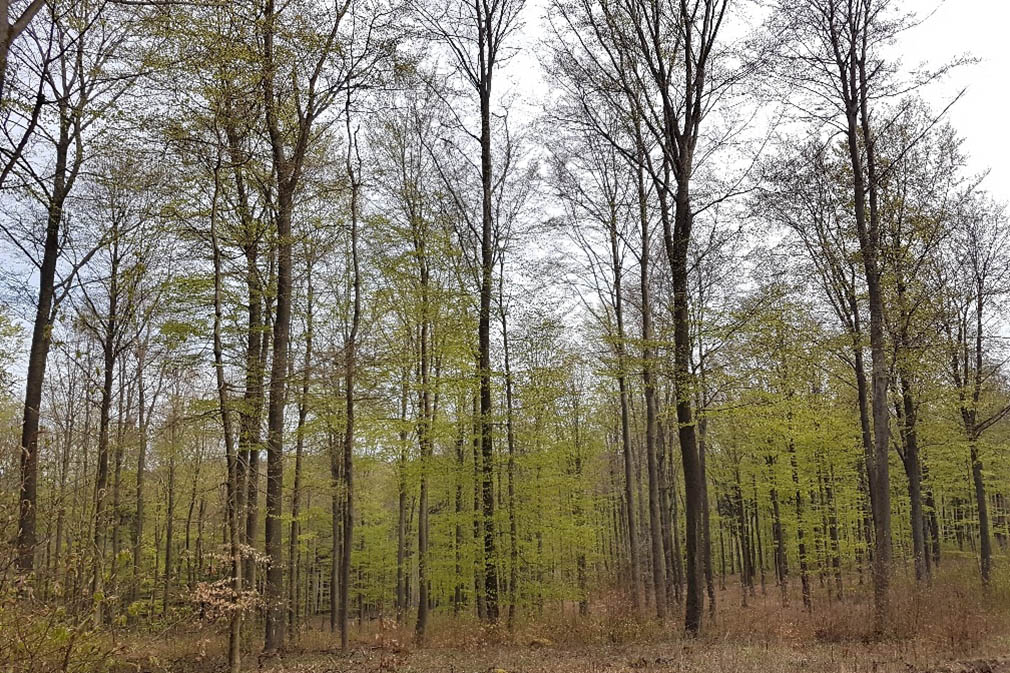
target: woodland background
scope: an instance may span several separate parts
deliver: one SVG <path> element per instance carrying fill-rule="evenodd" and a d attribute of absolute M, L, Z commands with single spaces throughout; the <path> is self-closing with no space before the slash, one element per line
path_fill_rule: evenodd
<path fill-rule="evenodd" d="M 1005 654 L 1010 628 L 1007 315 L 1010 292 L 1010 237 L 1005 208 L 971 164 L 948 113 L 961 96 L 927 103 L 926 88 L 970 76 L 971 57 L 903 64 L 901 41 L 920 21 L 896 0 L 559 0 L 411 1 L 18 0 L 0 2 L 0 227 L 3 233 L 0 425 L 0 667 L 14 671 L 251 668 L 324 653 L 357 670 L 444 670 L 448 666 L 587 671 L 609 656 L 628 668 L 758 670 L 931 662 L 981 653 Z M 545 87 L 533 102 L 516 84 L 535 67 Z"/>

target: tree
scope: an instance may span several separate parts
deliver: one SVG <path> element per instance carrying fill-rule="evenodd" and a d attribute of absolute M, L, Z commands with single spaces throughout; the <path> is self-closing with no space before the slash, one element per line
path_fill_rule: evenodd
<path fill-rule="evenodd" d="M 16 7 L 11 7 L 8 0 L 4 0 L 0 5 L 0 93 L 3 93 L 7 75 L 9 53 L 15 40 L 21 36 L 46 4 L 45 0 L 32 0 L 29 4 L 19 11 Z"/>
<path fill-rule="evenodd" d="M 110 430 L 115 370 L 118 362 L 134 343 L 134 335 L 145 330 L 142 301 L 155 238 L 150 233 L 151 204 L 148 199 L 155 191 L 151 182 L 138 191 L 123 178 L 141 175 L 134 165 L 120 157 L 107 158 L 101 178 L 88 196 L 93 202 L 93 229 L 101 231 L 106 221 L 108 229 L 102 235 L 104 245 L 93 261 L 104 265 L 97 278 L 78 279 L 82 304 L 77 313 L 82 326 L 99 344 L 102 352 L 102 380 L 96 387 L 100 390 L 98 449 L 98 462 L 94 495 L 94 554 L 91 587 L 92 595 L 104 594 L 103 580 L 106 570 L 107 529 L 115 522 L 108 512 Z M 103 621 L 102 600 L 95 600 L 95 623 L 100 626 Z M 118 470 L 122 461 L 120 457 L 115 463 Z"/>
<path fill-rule="evenodd" d="M 592 135 L 586 137 L 574 136 L 560 151 L 556 150 L 552 161 L 557 194 L 565 204 L 570 236 L 583 252 L 593 283 L 591 289 L 602 308 L 602 313 L 596 317 L 602 331 L 611 342 L 620 413 L 619 433 L 623 458 L 625 511 L 630 565 L 628 575 L 633 608 L 639 611 L 642 600 L 639 542 L 636 523 L 634 464 L 630 410 L 628 335 L 625 303 L 627 299 L 624 282 L 626 258 L 630 253 L 631 223 L 636 212 L 647 205 L 639 203 L 639 209 L 635 209 L 635 193 L 628 165 L 605 138 Z M 650 481 L 650 518 L 653 503 Z M 663 600 L 657 601 L 657 612 L 661 611 Z M 651 416 L 655 410 L 649 407 L 646 412 Z M 643 330 L 650 322 L 643 319 Z M 641 259 L 648 259 L 643 251 Z"/>
<path fill-rule="evenodd" d="M 697 154 L 704 123 L 719 101 L 749 72 L 749 67 L 731 67 L 720 33 L 731 3 L 726 0 L 636 3 L 586 0 L 573 3 L 556 3 L 552 6 L 555 37 L 554 64 L 573 101 L 572 108 L 587 127 L 608 138 L 631 162 L 641 164 L 658 196 L 663 245 L 671 272 L 674 314 L 676 410 L 685 488 L 687 579 L 685 631 L 692 635 L 700 632 L 703 603 L 702 588 L 704 565 L 704 477 L 697 436 L 691 357 L 692 350 L 689 310 L 689 252 L 694 215 L 705 207 L 693 201 L 691 184 L 705 156 L 710 158 L 718 144 Z M 624 110 L 636 121 L 624 128 L 641 128 L 645 143 L 608 134 L 602 111 Z"/>
<path fill-rule="evenodd" d="M 494 465 L 491 378 L 491 307 L 496 248 L 494 214 L 494 195 L 496 180 L 493 170 L 492 118 L 494 101 L 492 86 L 495 74 L 510 55 L 508 41 L 519 29 L 524 0 L 503 0 L 494 2 L 458 3 L 442 7 L 415 3 L 415 14 L 424 33 L 437 40 L 448 50 L 456 75 L 476 95 L 479 118 L 479 132 L 466 131 L 467 135 L 480 146 L 479 172 L 481 188 L 481 211 L 479 227 L 475 232 L 480 248 L 478 285 L 479 291 L 477 368 L 479 383 L 479 442 L 482 461 L 482 486 L 485 608 L 487 621 L 498 621 L 498 582 L 495 552 L 493 473 Z M 458 124 L 465 129 L 464 117 L 457 115 Z"/>
<path fill-rule="evenodd" d="M 94 28 L 103 4 L 77 3 L 68 13 L 52 17 L 52 28 L 58 56 L 53 71 L 43 70 L 39 96 L 52 100 L 53 126 L 46 124 L 40 157 L 21 153 L 15 156 L 19 188 L 30 194 L 40 195 L 39 206 L 45 209 L 45 229 L 41 236 L 34 231 L 17 232 L 5 227 L 5 234 L 39 269 L 38 289 L 28 363 L 21 439 L 19 545 L 19 568 L 25 573 L 33 571 L 37 541 L 36 526 L 39 418 L 46 363 L 51 344 L 53 326 L 59 306 L 68 294 L 78 272 L 104 244 L 73 250 L 67 245 L 65 208 L 87 158 L 89 149 L 103 129 L 103 115 L 109 112 L 125 89 L 135 81 L 136 72 L 119 72 L 121 52 L 129 26 L 125 16 L 112 16 L 108 30 Z M 41 258 L 37 258 L 20 241 L 34 241 L 38 237 L 41 243 Z"/>
<path fill-rule="evenodd" d="M 941 315 L 941 327 L 946 337 L 950 362 L 948 373 L 956 395 L 956 406 L 968 446 L 973 488 L 978 515 L 980 570 L 983 583 L 989 585 L 992 561 L 990 524 L 980 445 L 983 433 L 1006 417 L 1010 408 L 1001 401 L 1003 384 L 1000 360 L 994 360 L 994 311 L 1006 291 L 1006 283 L 1010 270 L 1009 245 L 1002 208 L 979 196 L 970 200 L 958 218 L 951 253 L 946 258 L 942 278 L 947 288 L 947 304 Z"/>
<path fill-rule="evenodd" d="M 805 0 L 800 3 L 776 5 L 771 26 L 785 37 L 785 48 L 778 52 L 774 70 L 784 81 L 800 88 L 816 101 L 812 111 L 803 114 L 818 124 L 817 134 L 825 127 L 845 140 L 851 207 L 867 296 L 871 363 L 870 394 L 874 451 L 867 454 L 867 471 L 874 531 L 873 577 L 874 583 L 874 622 L 879 633 L 886 630 L 889 617 L 889 587 L 892 553 L 888 452 L 890 439 L 889 372 L 886 333 L 887 300 L 884 285 L 885 264 L 884 255 L 883 193 L 885 181 L 897 163 L 886 164 L 880 151 L 881 131 L 890 127 L 898 113 L 881 110 L 882 104 L 944 74 L 951 66 L 919 73 L 909 79 L 900 76 L 898 64 L 888 59 L 884 51 L 914 19 L 899 13 L 892 0 L 863 0 L 848 3 L 835 0 Z M 891 156 L 899 157 L 922 138 L 913 137 Z"/>
<path fill-rule="evenodd" d="M 311 143 L 327 123 L 323 116 L 338 102 L 340 93 L 349 91 L 351 78 L 358 76 L 358 67 L 365 57 L 353 52 L 341 63 L 336 60 L 343 22 L 350 8 L 349 0 L 332 8 L 320 8 L 308 5 L 277 7 L 272 0 L 265 0 L 262 27 L 262 103 L 272 159 L 275 206 L 274 213 L 277 241 L 276 305 L 272 331 L 272 353 L 268 415 L 266 553 L 271 560 L 267 571 L 266 598 L 268 603 L 264 651 L 275 651 L 284 645 L 284 627 L 282 542 L 284 409 L 286 400 L 292 295 L 292 218 Z M 303 62 L 278 61 L 277 53 L 299 48 L 300 27 L 308 18 L 318 33 L 308 38 L 311 48 Z M 345 452 L 351 452 L 353 424 L 349 416 L 345 440 Z M 296 87 L 277 86 L 281 78 L 299 83 Z M 354 391 L 347 390 L 348 400 Z"/>

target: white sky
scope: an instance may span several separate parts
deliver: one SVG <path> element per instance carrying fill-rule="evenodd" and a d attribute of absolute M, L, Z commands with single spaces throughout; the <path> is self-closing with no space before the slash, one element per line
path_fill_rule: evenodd
<path fill-rule="evenodd" d="M 1010 1 L 998 0 L 906 0 L 905 7 L 924 17 L 935 10 L 925 23 L 906 34 L 899 45 L 908 67 L 923 61 L 936 66 L 956 56 L 968 54 L 981 62 L 957 69 L 942 84 L 932 87 L 926 96 L 938 110 L 952 99 L 960 89 L 967 88 L 966 93 L 949 112 L 949 119 L 956 130 L 965 140 L 964 148 L 970 157 L 970 167 L 973 172 L 991 171 L 983 186 L 1000 201 L 1010 202 Z"/>
<path fill-rule="evenodd" d="M 900 7 L 917 15 L 924 23 L 902 35 L 896 47 L 905 66 L 911 68 L 922 64 L 937 67 L 963 55 L 978 59 L 978 63 L 955 69 L 942 81 L 921 92 L 937 113 L 941 110 L 964 88 L 966 93 L 950 110 L 947 118 L 965 142 L 964 149 L 969 156 L 969 170 L 973 173 L 991 172 L 982 186 L 1000 201 L 1010 203 L 1010 0 L 898 0 Z M 542 21 L 549 0 L 527 0 L 523 36 L 519 41 L 522 51 L 512 60 L 504 73 L 507 83 L 503 88 L 513 95 L 512 102 L 518 105 L 524 117 L 536 117 L 544 102 L 545 86 L 537 61 L 538 40 L 548 37 Z"/>

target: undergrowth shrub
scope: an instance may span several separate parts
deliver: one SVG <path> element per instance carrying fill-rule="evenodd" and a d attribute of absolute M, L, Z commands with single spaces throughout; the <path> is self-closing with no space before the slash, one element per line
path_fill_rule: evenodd
<path fill-rule="evenodd" d="M 94 629 L 90 615 L 75 617 L 68 614 L 64 608 L 44 605 L 9 592 L 0 599 L 0 672 L 5 673 L 101 673 L 110 667 L 118 650 L 103 632 Z"/>

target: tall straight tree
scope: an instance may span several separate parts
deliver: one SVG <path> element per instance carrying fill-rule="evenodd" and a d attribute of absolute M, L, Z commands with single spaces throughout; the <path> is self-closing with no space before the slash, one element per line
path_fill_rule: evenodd
<path fill-rule="evenodd" d="M 642 165 L 656 190 L 663 245 L 672 278 L 675 403 L 685 487 L 687 586 L 685 605 L 685 632 L 693 636 L 701 630 L 703 603 L 705 480 L 698 442 L 694 405 L 695 389 L 692 372 L 692 336 L 690 315 L 689 254 L 695 213 L 705 208 L 692 197 L 692 182 L 703 158 L 710 158 L 719 141 L 697 153 L 707 116 L 751 69 L 738 63 L 727 65 L 720 33 L 732 0 L 580 0 L 552 3 L 555 42 L 553 60 L 558 79 L 572 100 L 572 115 L 578 115 L 584 125 L 607 138 L 633 163 Z M 629 117 L 626 129 L 640 123 L 650 151 L 642 153 L 634 134 L 608 134 L 605 110 L 624 110 Z"/>
<path fill-rule="evenodd" d="M 838 168 L 828 148 L 814 141 L 768 172 L 770 177 L 760 196 L 761 208 L 771 220 L 791 229 L 796 235 L 813 268 L 813 274 L 847 337 L 846 350 L 855 380 L 863 457 L 859 471 L 860 490 L 866 490 L 871 502 L 874 495 L 866 483 L 865 470 L 873 461 L 874 449 L 870 411 L 870 395 L 865 363 L 865 329 L 864 324 L 865 306 L 860 297 L 862 290 L 858 268 L 858 243 L 851 234 L 844 186 L 837 182 Z M 866 540 L 869 545 L 869 518 L 864 514 Z M 860 501 L 860 508 L 865 510 L 865 496 Z"/>
<path fill-rule="evenodd" d="M 225 447 L 227 472 L 226 491 L 227 496 L 226 511 L 231 578 L 232 599 L 237 602 L 243 589 L 242 571 L 243 567 L 240 545 L 239 477 L 228 395 L 228 384 L 225 376 L 222 333 L 223 292 L 222 255 L 217 232 L 218 212 L 223 158 L 219 151 L 214 169 L 214 187 L 211 201 L 210 224 L 210 238 L 214 275 L 214 289 L 213 353 L 218 404 Z M 233 605 L 229 621 L 228 663 L 230 673 L 238 673 L 241 669 L 241 655 L 242 611 Z"/>
<path fill-rule="evenodd" d="M 851 164 L 854 215 L 867 288 L 870 328 L 872 412 L 874 444 L 873 460 L 868 469 L 874 514 L 874 557 L 873 562 L 875 623 L 881 632 L 885 627 L 889 616 L 889 580 L 891 557 L 890 499 L 888 457 L 890 437 L 890 414 L 887 400 L 889 377 L 885 339 L 884 302 L 880 253 L 881 239 L 878 172 L 875 135 L 871 123 L 870 98 L 874 65 L 867 62 L 867 48 L 877 37 L 874 22 L 885 2 L 875 3 L 871 0 L 863 0 L 843 7 L 842 3 L 830 2 L 820 11 L 822 35 L 826 35 L 837 72 L 837 81 L 844 111 L 845 135 Z"/>
<path fill-rule="evenodd" d="M 320 118 L 330 109 L 348 83 L 350 69 L 332 67 L 339 48 L 341 24 L 350 6 L 350 0 L 331 7 L 319 7 L 306 3 L 277 5 L 273 0 L 265 0 L 260 24 L 262 52 L 261 82 L 264 112 L 273 168 L 274 215 L 277 241 L 277 258 L 275 296 L 276 305 L 273 326 L 268 416 L 265 551 L 269 561 L 266 584 L 265 652 L 275 651 L 283 646 L 285 624 L 283 546 L 283 442 L 292 300 L 292 219 L 307 157 L 319 135 Z M 306 48 L 301 60 L 279 59 L 277 50 Z M 305 21 L 310 17 L 315 31 L 311 36 L 304 34 Z"/>
<path fill-rule="evenodd" d="M 65 208 L 95 140 L 99 137 L 102 117 L 136 78 L 136 73 L 119 71 L 127 23 L 123 16 L 113 15 L 99 28 L 98 21 L 103 5 L 80 1 L 67 12 L 50 17 L 54 44 L 49 49 L 57 54 L 52 71 L 45 71 L 37 96 L 49 102 L 53 110 L 53 125 L 40 130 L 45 157 L 18 153 L 12 176 L 16 175 L 18 187 L 37 198 L 45 211 L 43 232 L 3 230 L 23 254 L 28 250 L 21 241 L 38 241 L 41 257 L 31 260 L 39 269 L 38 287 L 27 370 L 21 438 L 19 527 L 18 532 L 18 568 L 27 573 L 33 569 L 37 540 L 36 524 L 39 420 L 46 366 L 56 314 L 79 272 L 103 245 L 100 237 L 87 249 L 74 250 L 67 231 Z"/>
<path fill-rule="evenodd" d="M 619 427 L 624 473 L 625 524 L 627 528 L 630 590 L 633 609 L 639 611 L 642 601 L 640 549 L 635 502 L 634 457 L 631 424 L 628 340 L 625 277 L 626 257 L 631 253 L 627 241 L 632 238 L 629 223 L 640 210 L 631 208 L 633 202 L 632 173 L 621 156 L 605 138 L 595 134 L 584 134 L 575 128 L 575 133 L 552 158 L 553 178 L 558 195 L 565 206 L 569 234 L 583 252 L 595 283 L 593 290 L 604 312 L 597 319 L 611 346 L 616 361 L 614 365 L 620 413 Z M 643 320 L 644 329 L 649 329 L 648 322 Z"/>
<path fill-rule="evenodd" d="M 92 561 L 92 593 L 104 593 L 106 537 L 112 514 L 108 511 L 110 432 L 115 366 L 122 356 L 133 344 L 134 331 L 143 317 L 140 313 L 141 290 L 147 271 L 151 269 L 149 246 L 144 242 L 145 234 L 143 227 L 148 216 L 146 200 L 151 183 L 138 180 L 135 188 L 125 178 L 126 174 L 137 179 L 139 171 L 129 160 L 113 155 L 102 160 L 102 177 L 90 189 L 89 200 L 95 204 L 87 219 L 97 224 L 96 229 L 107 223 L 103 238 L 108 242 L 94 260 L 103 266 L 79 283 L 81 304 L 77 317 L 86 331 L 92 334 L 102 351 L 102 376 L 100 386 L 98 456 L 94 497 L 94 557 Z M 95 625 L 103 624 L 102 601 L 95 601 Z"/>
<path fill-rule="evenodd" d="M 986 495 L 981 446 L 982 434 L 1010 415 L 1010 404 L 1004 404 L 999 396 L 993 399 L 993 387 L 1000 385 L 1001 363 L 994 355 L 995 343 L 998 339 L 995 306 L 1005 298 L 1010 277 L 1010 242 L 1003 208 L 975 196 L 959 216 L 949 255 L 941 272 L 947 287 L 948 304 L 942 314 L 941 327 L 947 339 L 949 358 L 948 375 L 956 390 L 957 408 L 968 447 L 972 489 L 978 516 L 979 567 L 983 584 L 988 585 L 991 577 L 992 551 L 989 500 Z"/>
<path fill-rule="evenodd" d="M 817 101 L 813 114 L 804 107 L 803 115 L 818 123 L 815 134 L 825 129 L 844 139 L 850 183 L 851 207 L 867 297 L 871 364 L 870 395 L 873 441 L 872 450 L 866 458 L 874 533 L 873 540 L 874 623 L 878 632 L 887 630 L 890 610 L 889 590 L 892 554 L 889 476 L 890 414 L 888 399 L 890 371 L 886 334 L 887 295 L 885 282 L 883 189 L 889 175 L 901 162 L 888 161 L 881 155 L 879 134 L 893 125 L 901 111 L 884 110 L 885 101 L 897 98 L 949 71 L 950 65 L 904 77 L 899 72 L 899 63 L 888 59 L 884 51 L 906 29 L 914 24 L 914 18 L 897 11 L 895 0 L 806 0 L 778 4 L 772 14 L 772 27 L 781 37 L 783 46 L 777 50 L 776 71 L 780 78 Z M 891 158 L 899 158 L 922 139 L 918 134 L 891 152 Z"/>
<path fill-rule="evenodd" d="M 481 0 L 471 3 L 454 0 L 448 4 L 416 2 L 415 13 L 424 31 L 447 48 L 456 74 L 477 96 L 480 132 L 465 131 L 480 147 L 481 213 L 478 232 L 480 250 L 478 280 L 479 291 L 477 372 L 479 381 L 479 411 L 478 434 L 482 468 L 483 549 L 485 617 L 491 623 L 498 621 L 498 583 L 495 548 L 493 476 L 494 472 L 492 391 L 491 386 L 491 307 L 496 250 L 493 157 L 492 118 L 495 103 L 492 86 L 495 74 L 510 54 L 508 40 L 520 27 L 520 16 L 526 0 Z M 454 113 L 461 126 L 467 126 L 461 115 Z"/>
<path fill-rule="evenodd" d="M 433 444 L 434 404 L 435 389 L 432 374 L 435 346 L 433 293 L 437 290 L 437 278 L 433 279 L 433 251 L 440 238 L 434 191 L 430 182 L 437 174 L 431 153 L 425 147 L 425 137 L 433 131 L 436 121 L 432 97 L 414 81 L 402 99 L 394 99 L 390 107 L 395 111 L 384 119 L 373 141 L 382 179 L 375 191 L 387 197 L 392 208 L 393 228 L 398 236 L 406 240 L 411 278 L 411 310 L 406 315 L 407 328 L 417 336 L 411 340 L 417 389 L 415 430 L 420 458 L 420 483 L 417 514 L 418 598 L 415 637 L 421 643 L 425 639 L 429 615 L 431 578 L 429 544 L 429 489 Z M 405 514 L 406 484 L 402 482 L 398 535 L 405 536 Z M 399 611 L 403 609 L 405 588 L 401 577 L 397 583 Z M 403 572 L 404 541 L 398 544 L 398 578 Z M 402 415 L 406 416 L 406 377 L 403 383 Z"/>
<path fill-rule="evenodd" d="M 342 471 L 344 502 L 343 507 L 341 576 L 339 616 L 341 643 L 342 649 L 347 649 L 349 641 L 348 608 L 350 589 L 350 572 L 354 519 L 353 456 L 355 434 L 355 381 L 357 362 L 358 337 L 360 328 L 362 289 L 359 250 L 359 226 L 362 177 L 357 135 L 358 128 L 352 121 L 352 94 L 348 88 L 344 111 L 347 147 L 345 165 L 349 187 L 350 247 L 349 273 L 350 277 L 350 318 L 344 345 L 344 364 L 345 422 L 343 440 L 343 466 Z"/>
<path fill-rule="evenodd" d="M 929 578 L 928 530 L 922 488 L 923 459 L 919 438 L 919 410 L 924 384 L 926 344 L 935 334 L 935 326 L 928 313 L 933 308 L 929 299 L 938 292 L 927 270 L 955 227 L 951 226 L 966 192 L 963 175 L 964 155 L 959 149 L 960 139 L 950 125 L 938 125 L 927 107 L 920 101 L 910 99 L 901 103 L 902 113 L 895 121 L 893 132 L 883 138 L 879 149 L 887 164 L 894 164 L 883 184 L 882 214 L 882 253 L 888 269 L 887 279 L 892 299 L 888 308 L 887 325 L 894 353 L 897 390 L 900 401 L 895 403 L 895 419 L 899 429 L 898 451 L 907 478 L 910 503 L 909 511 L 915 576 L 918 582 Z M 921 140 L 912 146 L 907 145 L 907 138 L 919 136 Z"/>

